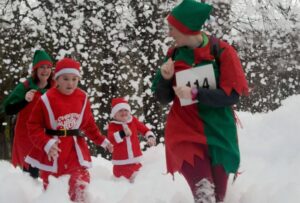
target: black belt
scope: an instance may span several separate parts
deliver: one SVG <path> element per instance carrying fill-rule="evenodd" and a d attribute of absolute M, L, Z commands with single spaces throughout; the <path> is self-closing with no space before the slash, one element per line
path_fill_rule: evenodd
<path fill-rule="evenodd" d="M 69 129 L 71 130 L 64 129 L 58 130 L 46 129 L 45 132 L 47 135 L 60 136 L 83 136 L 80 130 L 78 129 Z"/>

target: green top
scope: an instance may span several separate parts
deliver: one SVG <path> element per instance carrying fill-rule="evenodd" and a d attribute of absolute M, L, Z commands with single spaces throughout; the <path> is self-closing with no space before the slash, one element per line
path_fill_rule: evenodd
<path fill-rule="evenodd" d="M 40 89 L 36 83 L 35 84 L 32 77 L 31 77 L 27 79 L 28 83 L 28 85 L 26 85 L 26 81 L 24 82 L 19 83 L 10 94 L 6 97 L 1 105 L 0 110 L 1 113 L 5 112 L 5 107 L 8 105 L 12 105 L 17 103 L 20 102 L 25 99 L 25 96 L 28 91 L 32 89 L 34 89 L 40 91 L 42 94 L 46 92 L 48 90 L 46 89 Z"/>

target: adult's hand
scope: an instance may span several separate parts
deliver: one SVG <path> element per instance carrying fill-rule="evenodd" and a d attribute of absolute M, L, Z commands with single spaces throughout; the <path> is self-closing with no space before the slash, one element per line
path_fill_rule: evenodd
<path fill-rule="evenodd" d="M 174 63 L 172 59 L 170 57 L 167 62 L 163 64 L 163 66 L 161 68 L 161 73 L 163 78 L 167 80 L 171 79 L 173 77 L 174 73 Z"/>
<path fill-rule="evenodd" d="M 33 90 L 29 90 L 25 95 L 25 99 L 27 102 L 31 102 L 33 100 L 34 96 L 34 95 L 37 90 L 31 89 Z"/>
<path fill-rule="evenodd" d="M 179 98 L 184 99 L 192 99 L 192 97 L 191 88 L 187 86 L 174 86 L 173 88 L 175 93 Z"/>

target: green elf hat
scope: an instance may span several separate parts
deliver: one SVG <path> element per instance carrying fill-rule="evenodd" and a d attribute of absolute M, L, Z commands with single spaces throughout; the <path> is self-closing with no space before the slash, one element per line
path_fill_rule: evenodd
<path fill-rule="evenodd" d="M 204 3 L 198 2 L 195 0 L 183 0 L 180 4 L 175 7 L 167 17 L 167 19 L 168 23 L 175 27 L 177 29 L 184 34 L 189 35 L 195 35 L 200 33 L 200 31 L 206 20 L 208 20 L 213 7 L 209 5 Z"/>
<path fill-rule="evenodd" d="M 34 54 L 32 68 L 32 70 L 35 70 L 36 69 L 42 65 L 46 65 L 53 66 L 53 63 L 51 57 L 43 50 L 36 50 Z"/>

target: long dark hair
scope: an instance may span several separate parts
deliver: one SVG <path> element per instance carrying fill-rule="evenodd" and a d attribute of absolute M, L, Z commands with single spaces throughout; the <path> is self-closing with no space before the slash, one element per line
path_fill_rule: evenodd
<path fill-rule="evenodd" d="M 56 83 L 54 79 L 53 80 L 54 75 L 52 71 L 51 72 L 51 73 L 48 79 L 47 80 L 47 87 L 46 85 L 45 89 L 48 89 L 54 86 L 55 86 Z M 31 74 L 32 79 L 33 77 L 33 82 L 36 84 L 38 84 L 40 81 L 37 74 L 37 69 L 39 68 L 37 68 L 33 70 Z"/>

